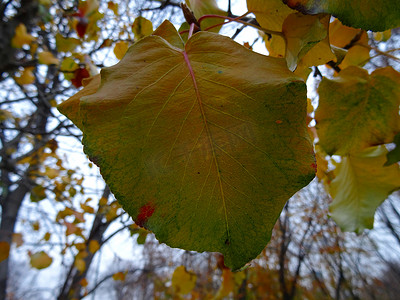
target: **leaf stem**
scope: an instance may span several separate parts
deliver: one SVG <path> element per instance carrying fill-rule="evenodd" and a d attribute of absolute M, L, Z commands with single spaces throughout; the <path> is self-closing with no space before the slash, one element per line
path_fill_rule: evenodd
<path fill-rule="evenodd" d="M 241 20 L 241 18 L 242 18 L 251 13 L 252 12 L 246 12 L 246 13 L 240 16 L 234 18 L 226 16 L 216 15 L 211 14 L 209 15 L 205 15 L 199 18 L 198 21 L 200 24 L 204 19 L 211 18 L 218 18 L 223 19 L 228 21 L 205 28 L 204 31 L 211 30 L 209 29 L 227 24 L 231 22 L 235 22 L 243 24 L 257 29 L 267 34 L 276 35 L 280 36 L 284 38 L 284 36 L 282 32 L 269 30 L 248 22 Z"/>
<path fill-rule="evenodd" d="M 188 34 L 188 39 L 190 39 L 193 34 L 195 25 L 196 24 L 192 23 L 191 22 L 190 27 Z"/>

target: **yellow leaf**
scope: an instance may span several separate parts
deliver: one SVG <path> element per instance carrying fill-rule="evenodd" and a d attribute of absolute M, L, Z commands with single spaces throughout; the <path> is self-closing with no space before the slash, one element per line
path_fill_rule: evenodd
<path fill-rule="evenodd" d="M 48 167 L 46 167 L 45 170 L 45 174 L 49 179 L 53 179 L 57 177 L 59 174 L 59 170 Z"/>
<path fill-rule="evenodd" d="M 73 52 L 76 48 L 81 43 L 79 39 L 69 37 L 67 38 L 63 37 L 60 33 L 57 33 L 55 39 L 56 37 L 56 42 L 57 50 L 61 52 Z"/>
<path fill-rule="evenodd" d="M 316 176 L 320 181 L 326 178 L 328 169 L 328 162 L 325 158 L 322 153 L 319 149 L 319 147 L 316 147 L 315 156 L 316 156 L 317 170 Z"/>
<path fill-rule="evenodd" d="M 377 41 L 382 41 L 384 42 L 388 40 L 391 36 L 391 29 L 387 30 L 383 32 L 378 32 L 374 33 L 374 39 Z"/>
<path fill-rule="evenodd" d="M 22 48 L 23 45 L 28 44 L 35 40 L 35 37 L 27 33 L 27 31 L 26 26 L 22 23 L 21 23 L 16 27 L 15 32 L 15 34 L 11 42 L 12 47 L 17 48 Z"/>
<path fill-rule="evenodd" d="M 342 70 L 350 66 L 357 66 L 365 64 L 369 58 L 368 37 L 367 33 L 364 31 L 343 25 L 338 19 L 333 22 L 329 24 L 329 35 L 330 43 L 334 46 L 340 48 L 335 50 L 336 55 L 340 63 L 339 66 Z M 342 52 L 337 51 L 341 48 Z"/>
<path fill-rule="evenodd" d="M 357 36 L 361 34 L 362 30 L 350 27 L 343 25 L 337 18 L 336 20 L 329 24 L 329 33 L 330 43 L 335 46 L 338 47 L 343 48 L 347 48 L 351 42 L 355 40 Z"/>
<path fill-rule="evenodd" d="M 350 66 L 363 66 L 369 59 L 370 58 L 369 49 L 363 46 L 357 45 L 355 45 L 349 49 L 345 57 L 342 62 L 339 66 L 342 70 Z"/>
<path fill-rule="evenodd" d="M 120 41 L 116 43 L 113 51 L 117 59 L 122 59 L 128 49 L 129 45 L 127 42 L 123 41 Z"/>
<path fill-rule="evenodd" d="M 132 30 L 134 34 L 134 40 L 137 41 L 142 38 L 146 36 L 151 35 L 153 32 L 153 26 L 151 21 L 143 17 L 140 16 L 136 18 L 132 26 Z"/>
<path fill-rule="evenodd" d="M 30 259 L 30 263 L 32 267 L 38 269 L 42 269 L 46 268 L 50 266 L 52 262 L 52 258 L 46 253 L 43 251 L 39 252 L 38 252 L 32 255 Z"/>
<path fill-rule="evenodd" d="M 37 202 L 46 198 L 46 191 L 44 187 L 40 185 L 36 185 L 32 190 L 31 193 L 30 198 L 32 202 Z"/>
<path fill-rule="evenodd" d="M 103 206 L 107 205 L 108 200 L 106 199 L 108 198 L 103 197 L 101 198 L 100 198 L 99 202 L 99 206 Z"/>
<path fill-rule="evenodd" d="M 38 231 L 40 229 L 40 225 L 38 221 L 37 221 L 33 223 L 32 222 L 32 227 L 34 231 Z"/>
<path fill-rule="evenodd" d="M 86 204 L 81 203 L 80 205 L 81 207 L 84 211 L 84 212 L 92 214 L 94 213 L 94 208 Z"/>
<path fill-rule="evenodd" d="M 116 281 L 124 281 L 126 276 L 126 273 L 122 272 L 118 272 L 118 273 L 113 274 L 112 278 Z"/>
<path fill-rule="evenodd" d="M 113 1 L 109 1 L 107 4 L 108 8 L 109 9 L 113 11 L 115 15 L 118 15 L 118 10 L 119 6 L 118 3 L 114 3 Z"/>
<path fill-rule="evenodd" d="M 45 241 L 49 241 L 51 237 L 51 234 L 48 232 L 46 232 L 43 238 Z"/>
<path fill-rule="evenodd" d="M 86 250 L 80 250 L 78 254 L 76 255 L 76 259 L 82 259 L 86 258 L 89 254 Z M 83 243 L 85 245 L 85 249 L 86 249 L 86 245 Z"/>
<path fill-rule="evenodd" d="M 9 256 L 10 248 L 10 244 L 4 241 L 0 241 L 0 262 L 7 259 Z"/>
<path fill-rule="evenodd" d="M 180 266 L 175 269 L 175 270 L 172 277 L 172 286 L 176 293 L 183 295 L 187 294 L 191 292 L 195 286 L 197 277 L 196 275 L 190 272 L 188 272 L 184 266 Z"/>
<path fill-rule="evenodd" d="M 52 100 L 49 100 L 50 105 L 53 107 L 57 107 L 57 105 L 58 105 L 56 100 L 54 99 L 50 99 Z"/>
<path fill-rule="evenodd" d="M 303 59 L 302 65 L 306 67 L 323 64 L 328 61 L 335 58 L 329 47 L 328 31 L 329 21 L 329 15 L 319 15 L 314 16 L 310 15 L 304 15 L 300 13 L 290 14 L 284 21 L 282 29 L 286 39 L 286 58 L 289 69 L 293 71 L 297 66 L 298 62 Z M 319 44 L 319 48 L 315 51 L 307 56 L 308 52 L 317 46 Z"/>
<path fill-rule="evenodd" d="M 80 285 L 84 287 L 87 287 L 88 283 L 87 279 L 85 278 L 84 278 L 80 281 Z"/>
<path fill-rule="evenodd" d="M 84 260 L 82 259 L 76 259 L 74 263 L 75 268 L 82 273 L 84 272 L 86 268 L 86 264 Z"/>
<path fill-rule="evenodd" d="M 223 279 L 222 284 L 216 296 L 216 299 L 221 299 L 225 297 L 229 296 L 230 293 L 234 291 L 235 284 L 235 280 L 234 275 L 229 269 L 225 268 L 224 267 L 222 277 Z"/>
<path fill-rule="evenodd" d="M 274 31 L 282 31 L 282 27 L 283 23 L 287 16 L 291 14 L 296 12 L 283 3 L 282 0 L 267 0 L 269 1 L 261 0 L 247 0 L 247 4 L 248 10 L 255 14 L 258 21 L 263 28 L 268 29 Z"/>
<path fill-rule="evenodd" d="M 280 36 L 273 36 L 263 35 L 265 44 L 270 56 L 274 57 L 278 57 L 282 58 L 285 57 L 286 49 L 286 44 L 284 39 Z"/>
<path fill-rule="evenodd" d="M 89 243 L 89 251 L 94 254 L 95 252 L 99 250 L 100 246 L 99 242 L 95 240 L 91 240 Z"/>
<path fill-rule="evenodd" d="M 74 244 L 75 248 L 79 251 L 83 251 L 86 247 L 86 244 L 84 243 L 76 243 Z"/>
<path fill-rule="evenodd" d="M 307 98 L 307 113 L 310 114 L 314 111 L 314 107 L 313 106 L 310 98 Z"/>
<path fill-rule="evenodd" d="M 263 28 L 274 31 L 281 32 L 283 24 L 286 18 L 291 14 L 295 13 L 296 11 L 291 9 L 280 0 L 271 0 L 267 1 L 261 0 L 247 0 L 247 4 L 248 10 L 256 15 L 257 20 Z M 265 44 L 270 56 L 277 57 L 284 57 L 286 44 L 284 39 L 280 36 L 276 35 L 266 35 L 263 33 L 261 33 L 263 37 Z"/>
<path fill-rule="evenodd" d="M 227 12 L 219 8 L 216 0 L 185 0 L 187 5 L 193 12 L 194 16 L 198 19 L 205 15 L 215 15 L 226 16 Z M 202 21 L 200 25 L 202 30 L 205 30 L 218 33 L 221 27 L 222 26 L 218 26 L 208 29 L 206 29 L 215 25 L 220 24 L 222 19 L 216 18 L 207 18 Z"/>
<path fill-rule="evenodd" d="M 12 119 L 13 118 L 13 114 L 9 111 L 8 110 L 0 109 L 0 122 L 5 121 L 9 119 Z"/>
<path fill-rule="evenodd" d="M 329 186 L 329 191 L 334 201 L 330 205 L 331 216 L 343 230 L 349 231 L 362 232 L 365 228 L 372 229 L 374 221 L 374 215 L 377 208 L 392 192 L 400 188 L 400 172 L 399 165 L 395 164 L 385 167 L 383 166 L 386 160 L 386 156 L 388 152 L 385 146 L 374 146 L 366 149 L 360 152 L 343 157 L 341 161 L 334 171 L 336 176 Z"/>
<path fill-rule="evenodd" d="M 58 59 L 54 57 L 52 53 L 48 51 L 43 51 L 38 54 L 38 59 L 40 64 L 44 64 L 49 65 L 54 64 L 58 65 L 59 64 L 59 60 Z"/>
<path fill-rule="evenodd" d="M 34 67 L 26 67 L 19 76 L 14 78 L 16 82 L 20 85 L 30 84 L 34 83 L 35 79 L 35 77 L 33 73 Z"/>

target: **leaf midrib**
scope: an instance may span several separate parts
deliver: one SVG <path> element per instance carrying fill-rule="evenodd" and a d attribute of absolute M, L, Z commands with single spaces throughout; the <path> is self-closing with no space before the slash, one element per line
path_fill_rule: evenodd
<path fill-rule="evenodd" d="M 216 156 L 215 151 L 214 144 L 205 114 L 201 98 L 197 84 L 196 78 L 187 53 L 184 49 L 182 52 L 184 59 L 189 71 L 189 73 L 192 79 L 194 89 L 196 93 L 196 97 L 202 117 L 202 118 L 211 149 L 212 155 L 216 168 L 218 180 L 224 211 L 225 220 L 227 235 L 227 241 L 230 241 L 230 235 L 227 212 L 226 201 L 222 185 L 222 181 L 220 173 L 220 168 Z"/>

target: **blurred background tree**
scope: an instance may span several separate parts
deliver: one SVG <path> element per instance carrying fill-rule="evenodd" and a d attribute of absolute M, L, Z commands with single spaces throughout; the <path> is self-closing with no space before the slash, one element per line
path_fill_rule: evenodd
<path fill-rule="evenodd" d="M 350 233 L 343 233 L 328 216 L 328 197 L 317 180 L 289 201 L 276 225 L 271 242 L 249 268 L 234 274 L 226 268 L 220 255 L 209 253 L 197 253 L 169 248 L 159 244 L 151 234 L 135 225 L 120 207 L 94 167 L 81 153 L 81 132 L 67 119 L 56 111 L 57 104 L 71 96 L 85 83 L 85 79 L 98 73 L 101 67 L 113 65 L 121 59 L 128 47 L 142 37 L 151 33 L 165 18 L 179 26 L 183 21 L 178 1 L 166 0 L 119 1 L 37 0 L 7 0 L 0 3 L 0 138 L 1 214 L 0 237 L 0 299 L 149 299 L 153 298 L 196 299 L 395 299 L 400 281 L 399 255 L 400 251 L 400 212 L 394 200 L 399 194 L 394 195 L 380 208 L 377 228 L 360 236 Z M 371 38 L 375 48 L 383 50 L 399 48 L 399 31 L 393 30 L 391 37 Z M 370 60 L 370 68 L 394 64 L 383 55 Z M 228 33 L 235 39 L 243 31 L 243 26 L 229 27 Z M 221 6 L 231 15 L 236 2 L 220 1 Z M 315 69 L 314 81 L 318 83 L 320 70 Z M 251 47 L 258 38 L 247 40 L 246 46 Z"/>

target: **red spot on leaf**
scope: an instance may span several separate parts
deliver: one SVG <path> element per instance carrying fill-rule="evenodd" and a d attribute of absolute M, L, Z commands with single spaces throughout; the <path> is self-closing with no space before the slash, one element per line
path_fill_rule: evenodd
<path fill-rule="evenodd" d="M 278 124 L 278 125 L 283 123 L 283 121 L 281 120 L 276 120 L 275 123 Z"/>
<path fill-rule="evenodd" d="M 138 226 L 143 227 L 148 220 L 153 214 L 155 210 L 155 206 L 152 202 L 148 202 L 148 203 L 144 205 L 139 209 L 139 213 L 135 220 L 135 222 Z"/>
<path fill-rule="evenodd" d="M 304 14 L 308 14 L 313 12 L 308 9 L 307 8 L 304 4 L 305 1 L 303 0 L 283 0 L 283 4 L 284 3 L 291 8 L 299 11 L 303 13 Z"/>
<path fill-rule="evenodd" d="M 316 163 L 312 163 L 311 166 L 312 167 L 314 168 L 315 172 L 317 172 L 317 164 Z"/>

